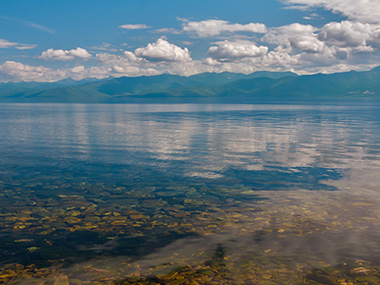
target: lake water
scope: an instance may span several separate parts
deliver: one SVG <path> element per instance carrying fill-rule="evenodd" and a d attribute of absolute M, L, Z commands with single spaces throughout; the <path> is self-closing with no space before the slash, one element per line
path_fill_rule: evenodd
<path fill-rule="evenodd" d="M 380 106 L 372 104 L 351 105 L 140 105 L 23 104 L 0 104 L 0 282 L 19 284 L 380 284 Z"/>

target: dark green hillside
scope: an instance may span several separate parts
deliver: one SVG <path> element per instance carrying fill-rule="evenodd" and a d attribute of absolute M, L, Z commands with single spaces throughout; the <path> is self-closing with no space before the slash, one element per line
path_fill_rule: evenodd
<path fill-rule="evenodd" d="M 68 103 L 95 103 L 108 102 L 110 97 L 107 95 L 99 92 L 91 87 L 86 88 L 72 87 L 61 87 L 50 90 L 46 90 L 33 94 L 25 96 L 22 99 L 28 102 L 37 102 Z"/>
<path fill-rule="evenodd" d="M 99 80 L 90 78 L 78 81 L 69 78 L 67 79 L 55 82 L 20 82 L 16 83 L 12 82 L 4 83 L 0 83 L 0 99 L 3 97 L 10 99 L 21 98 L 26 98 L 34 95 L 39 94 L 47 90 L 51 90 L 56 88 L 67 87 L 72 87 L 95 82 L 99 83 L 105 80 Z"/>
<path fill-rule="evenodd" d="M 320 74 L 305 76 L 301 76 L 279 84 L 271 89 L 271 94 L 284 94 L 284 96 L 291 96 L 315 99 L 342 98 L 347 98 L 351 97 L 354 98 L 380 96 L 380 74 L 375 69 L 367 72 L 357 72 L 353 71 L 345 73 L 329 74 L 330 75 Z"/>

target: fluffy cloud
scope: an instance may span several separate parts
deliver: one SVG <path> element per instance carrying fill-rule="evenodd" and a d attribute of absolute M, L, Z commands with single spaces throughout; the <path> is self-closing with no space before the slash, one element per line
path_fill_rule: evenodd
<path fill-rule="evenodd" d="M 303 25 L 296 23 L 289 25 L 270 29 L 270 31 L 261 39 L 265 42 L 273 45 L 277 45 L 277 49 L 285 50 L 290 53 L 311 53 L 324 55 L 324 59 L 330 60 L 335 58 L 345 59 L 351 55 L 358 52 L 374 52 L 376 47 L 380 45 L 380 30 L 376 25 L 364 24 L 357 22 L 343 21 L 339 23 L 332 22 L 319 29 L 310 25 Z M 303 58 L 318 58 L 322 60 L 321 56 L 303 55 Z"/>
<path fill-rule="evenodd" d="M 264 55 L 268 52 L 268 47 L 262 46 L 256 46 L 254 42 L 240 41 L 236 42 L 226 41 L 217 43 L 217 46 L 211 46 L 208 51 L 208 55 L 212 58 L 221 61 L 230 61 L 232 60 L 252 57 L 259 57 Z"/>
<path fill-rule="evenodd" d="M 41 58 L 45 60 L 62 60 L 67 61 L 65 60 L 83 59 L 87 59 L 91 57 L 91 54 L 85 49 L 78 47 L 79 48 L 68 50 L 63 50 L 61 49 L 55 50 L 51 48 L 43 52 L 42 53 L 40 57 Z"/>
<path fill-rule="evenodd" d="M 117 76 L 117 77 L 122 76 L 132 76 L 147 75 L 151 75 L 160 74 L 157 71 L 149 66 L 149 62 L 143 59 L 137 57 L 134 53 L 127 51 L 126 50 L 122 56 L 104 53 L 97 54 L 96 56 L 97 60 L 101 63 L 102 66 L 106 66 L 110 71 L 110 75 Z"/>
<path fill-rule="evenodd" d="M 276 64 L 290 68 L 297 69 L 299 73 L 306 73 L 313 72 L 319 68 L 324 71 L 331 70 L 331 72 L 342 71 L 342 67 L 347 67 L 355 68 L 354 60 L 358 58 L 357 53 L 365 51 L 367 52 L 374 51 L 372 47 L 368 45 L 369 39 L 375 38 L 372 34 L 370 25 L 355 23 L 345 21 L 341 23 L 330 23 L 319 29 L 310 25 L 303 25 L 296 23 L 289 25 L 270 29 L 270 30 L 262 39 L 263 41 L 276 46 L 272 51 L 268 53 L 263 61 L 264 65 L 274 67 Z M 366 62 L 367 66 L 370 64 L 370 60 Z"/>
<path fill-rule="evenodd" d="M 101 79 L 109 76 L 110 70 L 109 68 L 104 66 L 100 67 L 92 67 L 87 69 L 83 66 L 76 66 L 71 68 L 59 69 L 53 69 L 42 66 L 32 66 L 13 61 L 7 61 L 0 65 L 0 75 L 1 81 L 16 81 L 14 82 L 23 81 L 50 82 L 58 81 L 69 77 L 78 80 L 91 77 Z"/>
<path fill-rule="evenodd" d="M 148 44 L 145 48 L 137 48 L 134 52 L 130 51 L 124 51 L 122 55 L 114 55 L 106 53 L 97 54 L 96 57 L 100 64 L 107 67 L 111 70 L 109 74 L 116 77 L 125 76 L 132 76 L 130 77 L 146 75 L 147 76 L 165 73 L 182 75 L 186 76 L 204 72 L 210 72 L 215 71 L 213 67 L 205 64 L 200 60 L 192 60 L 189 52 L 187 48 L 183 49 L 171 43 L 160 37 L 156 42 Z"/>
<path fill-rule="evenodd" d="M 227 21 L 221 20 L 204 20 L 206 21 L 194 22 L 188 21 L 184 21 L 183 26 L 183 30 L 187 32 L 194 33 L 201 37 L 216 36 L 226 32 L 232 33 L 235 32 L 243 32 L 262 33 L 266 33 L 267 29 L 265 25 L 260 23 L 251 23 L 243 25 L 241 24 L 231 24 Z"/>
<path fill-rule="evenodd" d="M 272 28 L 262 39 L 264 41 L 268 43 L 277 45 L 288 50 L 290 52 L 298 51 L 315 53 L 318 52 L 323 52 L 326 47 L 324 42 L 320 41 L 316 33 L 317 29 L 310 25 L 304 25 L 297 23 L 292 24 L 276 28 Z"/>
<path fill-rule="evenodd" d="M 350 19 L 357 20 L 367 23 L 373 23 L 380 24 L 380 17 L 379 0 L 282 0 L 283 3 L 290 5 L 298 5 L 296 6 L 290 6 L 291 8 L 300 9 L 304 9 L 316 7 L 322 7 L 335 13 L 340 13 L 346 16 Z"/>
<path fill-rule="evenodd" d="M 161 38 L 154 43 L 149 43 L 145 48 L 139 48 L 135 50 L 135 55 L 139 57 L 144 58 L 150 61 L 171 61 L 176 62 L 191 61 L 189 50 L 186 48 L 183 49 Z"/>
<path fill-rule="evenodd" d="M 285 51 L 279 50 L 275 51 L 272 51 L 268 53 L 262 58 L 260 66 L 263 68 L 268 69 L 268 68 L 273 70 L 291 70 L 293 71 L 300 67 L 301 59 L 301 58 L 299 54 L 295 55 L 291 55 Z"/>
<path fill-rule="evenodd" d="M 56 81 L 65 77 L 64 73 L 58 70 L 54 71 L 49 68 L 41 66 L 33 66 L 25 65 L 21 63 L 12 61 L 5 61 L 0 67 L 0 72 L 5 78 L 9 80 L 20 81 Z"/>
<path fill-rule="evenodd" d="M 118 27 L 120 28 L 129 30 L 133 30 L 146 29 L 150 28 L 152 27 L 144 24 L 125 24 Z"/>
<path fill-rule="evenodd" d="M 357 22 L 343 21 L 339 23 L 335 22 L 329 23 L 323 27 L 321 31 L 318 36 L 319 39 L 341 48 L 358 48 L 359 51 L 373 51 L 373 48 L 368 45 L 369 44 L 378 42 L 380 41 L 379 36 L 380 29 L 367 24 L 363 24 Z"/>
<path fill-rule="evenodd" d="M 196 60 L 191 59 L 189 50 L 168 42 L 166 38 L 161 38 L 140 48 L 121 52 L 120 47 L 113 48 L 108 43 L 91 50 L 103 50 L 95 56 L 98 63 L 91 67 L 80 65 L 58 69 L 53 69 L 42 66 L 32 66 L 13 61 L 7 61 L 0 65 L 0 81 L 55 81 L 70 77 L 75 79 L 129 76 L 155 75 L 163 73 L 189 75 L 205 72 L 220 72 L 224 71 L 249 73 L 260 70 L 277 71 L 292 71 L 301 74 L 320 72 L 338 72 L 354 69 L 368 69 L 373 67 L 380 61 L 380 57 L 374 52 L 380 48 L 380 27 L 374 24 L 364 24 L 357 21 L 346 21 L 329 23 L 320 28 L 309 25 L 304 25 L 297 23 L 267 29 L 263 24 L 231 24 L 227 21 L 217 20 L 210 20 L 199 22 L 183 21 L 183 31 L 194 33 L 201 37 L 211 36 L 242 31 L 256 33 L 265 31 L 265 35 L 253 42 L 252 36 L 237 34 L 229 36 L 229 40 L 210 43 L 207 53 L 207 57 Z M 39 58 L 47 60 L 60 60 L 89 59 L 92 55 L 85 49 L 77 48 L 72 50 L 52 49 L 44 51 Z M 0 40 L 0 47 L 26 49 L 35 47 L 31 45 L 14 43 L 4 40 Z M 161 32 L 174 32 L 174 30 L 162 30 Z M 127 28 L 139 28 L 127 25 Z M 88 64 L 95 62 L 91 60 Z"/>
<path fill-rule="evenodd" d="M 257 71 L 263 70 L 272 71 L 291 71 L 295 72 L 300 66 L 301 60 L 300 55 L 291 55 L 284 51 L 271 51 L 266 54 L 262 56 L 258 57 L 250 57 L 232 61 L 219 61 L 210 57 L 203 60 L 203 64 L 211 67 L 212 72 L 221 72 L 225 71 L 241 73 L 251 73 Z"/>
<path fill-rule="evenodd" d="M 328 23 L 318 31 L 317 36 L 319 41 L 323 43 L 325 47 L 321 49 L 320 54 L 310 55 L 302 54 L 301 59 L 305 62 L 312 62 L 315 70 L 319 71 L 318 69 L 322 64 L 326 67 L 319 70 L 323 71 L 330 70 L 336 72 L 337 68 L 341 71 L 350 68 L 356 69 L 365 68 L 364 66 L 372 66 L 378 63 L 378 57 L 376 53 L 380 47 L 380 12 L 378 0 L 282 0 L 285 4 L 292 5 L 296 5 L 288 8 L 300 9 L 311 9 L 319 7 L 344 15 L 350 20 Z M 363 51 L 367 54 L 363 56 Z"/>
<path fill-rule="evenodd" d="M 0 65 L 0 81 L 31 81 L 48 82 L 60 80 L 70 77 L 77 80 L 90 77 L 95 78 L 103 78 L 111 76 L 119 77 L 122 76 L 130 76 L 155 75 L 163 73 L 190 75 L 200 72 L 211 71 L 199 61 L 193 62 L 187 48 L 183 49 L 162 39 L 160 39 L 144 48 L 135 49 L 135 52 L 129 51 L 124 51 L 122 55 L 117 55 L 106 53 L 99 53 L 95 55 L 99 65 L 87 68 L 81 65 L 73 67 L 60 69 L 53 69 L 42 66 L 32 66 L 23 64 L 19 62 L 7 61 Z M 81 58 L 81 53 L 73 52 L 78 50 L 70 50 L 72 51 L 55 53 L 45 54 L 48 58 L 63 59 Z"/>

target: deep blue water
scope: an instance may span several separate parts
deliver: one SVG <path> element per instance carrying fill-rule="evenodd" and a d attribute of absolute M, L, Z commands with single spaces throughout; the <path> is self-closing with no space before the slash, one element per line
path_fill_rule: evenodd
<path fill-rule="evenodd" d="M 133 263 L 190 237 L 213 237 L 215 241 L 231 234 L 232 229 L 240 226 L 254 235 L 264 226 L 251 222 L 257 219 L 271 217 L 267 228 L 273 227 L 282 234 L 281 221 L 273 222 L 273 207 L 279 207 L 301 216 L 317 215 L 320 205 L 333 205 L 320 210 L 329 214 L 313 218 L 329 233 L 333 221 L 331 212 L 348 202 L 361 209 L 351 211 L 350 219 L 369 228 L 376 227 L 377 223 L 362 218 L 366 215 L 377 217 L 378 212 L 364 213 L 372 202 L 376 209 L 378 205 L 376 177 L 380 166 L 380 107 L 375 105 L 344 106 L 298 105 L 94 105 L 72 104 L 0 104 L 0 212 L 3 217 L 0 227 L 3 245 L 0 260 L 1 265 L 18 263 L 24 266 L 35 264 L 39 267 L 76 264 L 110 256 L 132 258 Z M 334 215 L 335 223 L 342 224 L 335 232 L 351 230 L 344 219 L 343 208 Z M 116 238 L 119 242 L 101 250 L 95 248 Z M 291 229 L 302 231 L 305 225 L 298 224 Z M 215 242 L 228 250 L 228 242 Z M 249 246 L 249 239 L 243 241 L 239 246 Z M 326 260 L 326 255 L 319 253 L 318 258 Z M 307 199 L 310 210 L 303 209 Z M 46 249 L 46 240 L 52 245 Z M 358 182 L 365 174 L 368 178 Z M 276 243 L 272 236 L 269 241 Z"/>

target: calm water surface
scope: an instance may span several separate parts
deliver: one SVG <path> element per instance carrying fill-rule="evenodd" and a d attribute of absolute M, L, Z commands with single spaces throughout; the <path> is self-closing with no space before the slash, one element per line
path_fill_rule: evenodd
<path fill-rule="evenodd" d="M 233 105 L 103 105 L 47 104 L 0 104 L 0 282 L 23 284 L 126 284 L 348 284 L 380 284 L 380 106 L 368 104 L 359 106 Z"/>

